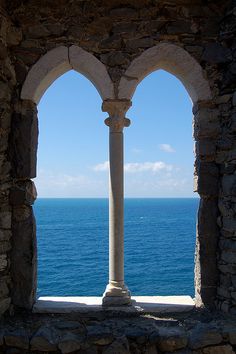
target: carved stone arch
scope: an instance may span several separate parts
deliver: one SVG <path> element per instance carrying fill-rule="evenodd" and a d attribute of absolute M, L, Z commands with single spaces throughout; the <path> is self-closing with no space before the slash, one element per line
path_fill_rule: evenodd
<path fill-rule="evenodd" d="M 36 190 L 31 179 L 36 177 L 38 134 L 38 127 L 37 106 L 42 96 L 49 86 L 60 76 L 66 72 L 73 69 L 88 78 L 95 86 L 103 100 L 114 99 L 114 91 L 113 84 L 108 74 L 105 66 L 96 58 L 91 54 L 80 48 L 74 45 L 70 47 L 61 46 L 51 50 L 39 59 L 30 69 L 22 88 L 20 111 L 12 118 L 12 125 L 11 144 L 12 148 L 11 159 L 12 165 L 11 174 L 14 179 L 14 187 L 11 191 L 10 202 L 12 206 L 12 239 L 14 240 L 11 253 L 11 270 L 13 287 L 12 288 L 12 303 L 17 306 L 29 309 L 31 309 L 36 299 L 37 279 L 37 246 L 35 220 L 33 210 L 31 206 L 36 198 Z M 23 211 L 19 219 L 19 208 Z"/>
<path fill-rule="evenodd" d="M 33 65 L 28 74 L 22 88 L 21 95 L 22 99 L 33 101 L 34 103 L 38 104 L 42 96 L 49 86 L 60 76 L 66 72 L 73 69 L 88 78 L 95 86 L 103 100 L 114 98 L 114 91 L 113 84 L 105 67 L 95 56 L 88 52 L 77 46 L 74 45 L 69 48 L 62 46 L 52 49 L 43 56 Z"/>
<path fill-rule="evenodd" d="M 203 70 L 198 62 L 184 49 L 174 44 L 168 43 L 161 43 L 145 51 L 132 62 L 121 79 L 118 90 L 118 95 L 120 99 L 131 99 L 134 93 L 136 88 L 143 78 L 155 70 L 162 69 L 169 72 L 178 78 L 182 81 L 194 104 L 198 101 L 211 99 L 211 91 L 208 82 L 204 76 Z"/>
<path fill-rule="evenodd" d="M 198 62 L 186 51 L 182 48 L 174 44 L 166 43 L 161 43 L 156 46 L 146 50 L 140 56 L 133 60 L 120 81 L 118 89 L 118 95 L 119 99 L 131 100 L 136 88 L 143 78 L 152 72 L 159 69 L 163 69 L 177 77 L 185 87 L 192 100 L 194 106 L 193 111 L 194 115 L 193 120 L 193 132 L 196 143 L 195 152 L 194 191 L 199 193 L 200 199 L 200 203 L 198 213 L 196 233 L 195 270 L 195 294 L 196 304 L 202 306 L 213 307 L 216 299 L 216 292 L 218 280 L 217 275 L 217 245 L 219 234 L 217 222 L 218 210 L 218 199 L 219 167 L 216 161 L 216 157 L 208 146 L 215 146 L 220 133 L 219 124 L 219 115 L 212 102 L 212 95 L 209 84 L 202 68 Z"/>

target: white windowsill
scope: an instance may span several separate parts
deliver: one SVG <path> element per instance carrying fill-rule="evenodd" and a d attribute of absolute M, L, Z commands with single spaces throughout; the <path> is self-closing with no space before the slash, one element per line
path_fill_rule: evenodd
<path fill-rule="evenodd" d="M 84 312 L 88 312 L 93 311 L 97 312 L 105 310 L 107 311 L 111 310 L 112 311 L 116 310 L 129 313 L 142 312 L 168 313 L 185 312 L 191 311 L 195 306 L 194 300 L 189 296 L 134 296 L 132 299 L 132 306 L 106 307 L 102 307 L 102 297 L 39 297 L 33 308 L 33 313 L 61 313 Z"/>

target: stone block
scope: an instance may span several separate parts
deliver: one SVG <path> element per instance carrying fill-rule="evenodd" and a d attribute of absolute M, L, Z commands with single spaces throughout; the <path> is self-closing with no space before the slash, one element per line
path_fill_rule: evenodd
<path fill-rule="evenodd" d="M 229 62 L 232 58 L 231 52 L 229 48 L 224 47 L 218 43 L 214 42 L 215 43 L 208 43 L 205 45 L 205 49 L 202 56 L 202 60 L 208 62 L 212 64 L 218 64 L 225 63 Z"/>
<path fill-rule="evenodd" d="M 112 354 L 116 353 L 123 354 L 130 354 L 129 345 L 129 343 L 126 337 L 124 336 L 119 336 L 121 337 L 117 337 L 103 352 L 103 354 Z"/>
<path fill-rule="evenodd" d="M 172 352 L 186 347 L 187 346 L 188 338 L 187 334 L 184 329 L 180 327 L 172 328 L 166 328 L 160 327 L 159 330 L 159 340 L 157 344 L 158 349 L 165 352 L 168 351 Z"/>
<path fill-rule="evenodd" d="M 223 163 L 220 168 L 221 175 L 222 174 L 232 174 L 234 173 L 236 169 L 236 165 L 232 163 L 226 163 L 228 162 L 224 163 Z"/>
<path fill-rule="evenodd" d="M 52 327 L 41 326 L 33 336 L 30 342 L 30 349 L 33 351 L 41 351 L 46 352 L 57 351 L 57 344 L 59 339 L 57 333 Z"/>
<path fill-rule="evenodd" d="M 221 286 L 217 288 L 217 296 L 219 296 L 221 298 L 226 299 L 230 299 L 231 297 L 231 295 L 229 289 L 226 288 L 222 286 Z"/>
<path fill-rule="evenodd" d="M 0 257 L 0 272 L 5 271 L 8 265 L 8 261 L 7 256 L 6 254 L 1 254 Z"/>
<path fill-rule="evenodd" d="M 12 245 L 13 245 L 11 253 L 11 272 L 13 284 L 12 299 L 14 304 L 20 307 L 31 309 L 35 300 L 36 292 L 37 255 L 36 244 L 36 238 L 35 221 L 32 208 L 28 206 L 28 217 L 18 221 L 15 217 L 15 213 L 13 210 L 12 240 L 13 239 Z"/>
<path fill-rule="evenodd" d="M 235 354 L 235 352 L 232 347 L 231 345 L 223 345 L 219 346 L 214 346 L 206 348 L 205 347 L 202 351 L 202 354 Z"/>
<path fill-rule="evenodd" d="M 235 212 L 233 207 L 233 203 L 232 203 L 229 201 L 222 198 L 223 199 L 219 199 L 218 205 L 221 215 L 225 217 L 230 218 L 234 217 Z"/>
<path fill-rule="evenodd" d="M 17 178 L 26 178 L 28 179 L 36 177 L 37 146 L 38 144 L 38 126 L 37 111 L 36 106 L 33 102 L 29 101 L 23 101 L 22 114 L 14 113 L 12 120 L 11 150 L 10 154 L 12 159 L 12 177 Z"/>
<path fill-rule="evenodd" d="M 201 242 L 201 247 L 205 247 L 205 252 L 209 254 L 215 254 L 218 240 L 218 233 L 217 218 L 219 214 L 218 203 L 216 198 L 201 198 L 200 200 L 198 214 L 198 220 L 197 227 L 198 237 Z"/>
<path fill-rule="evenodd" d="M 67 333 L 69 334 L 66 334 L 61 338 L 59 342 L 58 347 L 63 354 L 65 354 L 72 353 L 72 352 L 80 350 L 81 344 L 81 338 L 71 333 Z"/>
<path fill-rule="evenodd" d="M 213 120 L 209 120 L 209 119 L 206 115 L 205 119 L 201 119 L 201 120 L 196 116 L 194 117 L 193 126 L 194 136 L 195 140 L 202 139 L 212 138 L 216 138 L 220 135 L 221 131 L 220 123 L 219 121 L 215 119 Z"/>
<path fill-rule="evenodd" d="M 8 241 L 3 241 L 1 242 L 0 243 L 0 254 L 3 254 L 11 250 L 11 243 Z"/>
<path fill-rule="evenodd" d="M 33 204 L 37 197 L 37 193 L 35 185 L 33 181 L 27 181 L 25 182 L 19 183 L 18 185 L 13 187 L 10 192 L 10 203 L 13 205 L 23 205 L 21 204 L 31 205 Z"/>
<path fill-rule="evenodd" d="M 215 141 L 207 140 L 200 140 L 195 143 L 195 152 L 198 157 L 203 161 L 213 161 L 215 156 L 216 149 L 216 145 Z"/>
<path fill-rule="evenodd" d="M 226 250 L 234 252 L 236 252 L 236 240 L 226 239 L 221 239 L 219 243 L 219 246 L 221 250 Z"/>
<path fill-rule="evenodd" d="M 106 64 L 113 67 L 116 66 L 128 64 L 129 61 L 127 55 L 119 51 L 114 52 L 113 54 L 113 52 L 106 54 L 102 54 L 101 57 L 101 61 Z"/>
<path fill-rule="evenodd" d="M 6 298 L 9 294 L 9 290 L 8 286 L 7 281 L 1 280 L 0 283 L 0 298 Z"/>
<path fill-rule="evenodd" d="M 10 101 L 11 97 L 11 91 L 9 86 L 7 82 L 5 82 L 1 81 L 0 84 L 0 100 L 6 101 Z"/>
<path fill-rule="evenodd" d="M 178 34 L 193 33 L 195 32 L 194 27 L 193 27 L 191 22 L 189 21 L 185 21 L 180 20 L 176 21 L 170 21 L 166 28 L 168 34 L 174 34 L 174 35 Z"/>
<path fill-rule="evenodd" d="M 236 220 L 233 216 L 232 218 L 227 217 L 224 217 L 222 218 L 223 222 L 223 229 L 227 231 L 235 233 L 236 231 Z"/>
<path fill-rule="evenodd" d="M 236 345 L 236 328 L 234 327 L 233 327 L 229 330 L 228 334 L 229 340 L 231 345 Z"/>
<path fill-rule="evenodd" d="M 5 229 L 10 229 L 12 224 L 12 213 L 9 211 L 0 211 L 0 228 Z"/>
<path fill-rule="evenodd" d="M 222 191 L 225 197 L 226 196 L 236 196 L 236 174 L 232 174 L 228 175 L 224 175 L 222 178 Z"/>
<path fill-rule="evenodd" d="M 225 274 L 229 273 L 230 274 L 234 274 L 232 275 L 236 274 L 236 264 L 218 264 L 218 268 L 221 272 Z"/>
<path fill-rule="evenodd" d="M 219 171 L 218 167 L 215 163 L 211 162 L 202 162 L 197 160 L 195 164 L 195 180 L 194 191 L 199 193 L 200 195 L 209 196 L 218 196 L 219 190 L 218 192 L 219 182 Z"/>
<path fill-rule="evenodd" d="M 28 334 L 25 330 L 21 329 L 16 329 L 18 330 L 11 331 L 7 331 L 4 336 L 5 342 L 7 346 L 17 348 L 29 350 L 29 338 Z"/>
<path fill-rule="evenodd" d="M 130 39 L 126 41 L 126 45 L 128 49 L 146 48 L 149 48 L 153 46 L 153 39 L 149 37 L 145 38 L 135 39 Z"/>
<path fill-rule="evenodd" d="M 0 315 L 4 314 L 9 308 L 10 306 L 11 300 L 10 298 L 7 298 L 0 300 Z"/>
<path fill-rule="evenodd" d="M 207 346 L 220 344 L 223 340 L 221 335 L 219 332 L 219 330 L 210 324 L 208 325 L 203 324 L 199 324 L 190 331 L 189 343 L 189 347 L 192 349 L 199 349 Z"/>
<path fill-rule="evenodd" d="M 236 106 L 236 90 L 233 95 L 233 99 L 232 100 L 233 106 Z"/>
<path fill-rule="evenodd" d="M 221 254 L 221 259 L 225 262 L 227 263 L 236 264 L 236 252 L 226 251 L 222 251 Z"/>
<path fill-rule="evenodd" d="M 225 95 L 221 95 L 216 98 L 215 103 L 218 104 L 223 104 L 229 102 L 230 99 L 231 101 L 232 95 L 233 94 L 223 94 Z"/>
<path fill-rule="evenodd" d="M 121 22 L 113 24 L 112 31 L 115 34 L 127 33 L 131 33 L 135 32 L 137 28 L 137 24 L 133 22 Z"/>
<path fill-rule="evenodd" d="M 5 153 L 1 153 L 3 154 L 0 154 L 0 180 L 3 179 L 7 179 L 10 175 L 11 166 L 9 160 L 8 162 L 7 155 Z"/>
<path fill-rule="evenodd" d="M 0 242 L 3 241 L 9 241 L 12 235 L 11 230 L 0 229 Z"/>

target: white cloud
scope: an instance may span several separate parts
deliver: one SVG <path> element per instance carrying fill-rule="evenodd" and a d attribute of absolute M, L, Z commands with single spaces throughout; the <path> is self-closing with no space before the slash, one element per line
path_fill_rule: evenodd
<path fill-rule="evenodd" d="M 134 163 L 126 163 L 124 166 L 124 168 L 125 172 L 129 172 L 132 173 L 149 171 L 154 172 L 166 171 L 170 171 L 174 168 L 173 167 L 172 165 L 169 165 L 161 161 L 155 161 L 157 162 L 152 162 Z"/>
<path fill-rule="evenodd" d="M 39 197 L 102 197 L 108 195 L 107 188 L 107 183 L 104 183 L 104 177 L 99 178 L 96 176 L 87 176 L 82 174 L 78 174 L 72 175 L 45 170 L 40 169 L 34 182 L 35 182 Z"/>
<path fill-rule="evenodd" d="M 105 162 L 95 165 L 93 168 L 94 171 L 107 171 L 109 167 L 109 161 L 105 161 Z"/>
<path fill-rule="evenodd" d="M 160 144 L 159 146 L 161 150 L 166 152 L 171 153 L 175 152 L 175 151 L 171 145 L 169 144 Z"/>
<path fill-rule="evenodd" d="M 161 161 L 157 161 L 155 162 L 132 163 L 128 163 L 124 164 L 124 171 L 128 173 L 133 173 L 150 171 L 151 172 L 157 173 L 161 171 L 165 171 L 168 172 L 173 170 L 173 166 L 165 163 Z M 110 162 L 106 161 L 105 162 L 95 165 L 93 168 L 94 171 L 107 171 L 109 167 L 109 163 Z"/>

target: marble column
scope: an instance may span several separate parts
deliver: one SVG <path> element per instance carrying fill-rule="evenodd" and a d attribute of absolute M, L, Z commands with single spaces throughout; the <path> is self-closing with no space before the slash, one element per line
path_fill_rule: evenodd
<path fill-rule="evenodd" d="M 109 113 L 109 118 L 105 119 L 105 123 L 109 128 L 109 157 L 110 175 L 109 198 L 109 283 L 107 286 L 103 296 L 103 306 L 116 306 L 129 305 L 131 301 L 130 293 L 124 282 L 124 181 L 123 140 L 123 128 L 130 126 L 130 120 L 125 118 L 125 114 L 131 105 L 131 102 L 127 100 L 108 100 L 103 102 L 102 110 Z"/>

